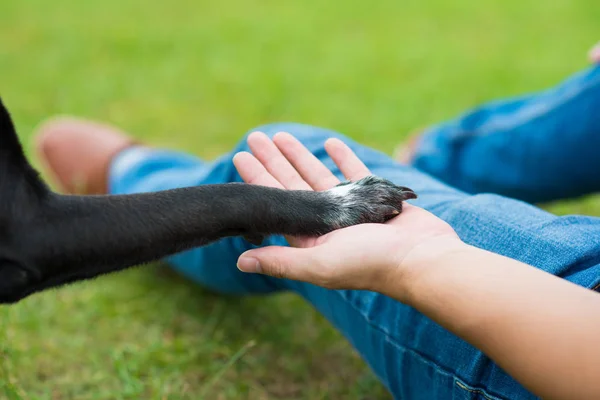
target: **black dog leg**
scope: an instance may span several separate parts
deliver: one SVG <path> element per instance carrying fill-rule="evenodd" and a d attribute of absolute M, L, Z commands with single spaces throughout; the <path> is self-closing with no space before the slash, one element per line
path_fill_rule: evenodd
<path fill-rule="evenodd" d="M 300 235 L 321 235 L 336 229 L 367 222 L 383 222 L 402 212 L 402 201 L 416 197 L 413 191 L 376 177 L 369 177 L 353 183 L 345 183 L 326 192 L 288 191 L 244 184 L 209 185 L 142 194 L 114 196 L 63 196 L 50 191 L 26 160 L 8 113 L 0 103 L 0 303 L 15 302 L 35 292 L 149 262 L 229 236 L 245 236 L 258 243 L 262 237 L 273 234 Z"/>

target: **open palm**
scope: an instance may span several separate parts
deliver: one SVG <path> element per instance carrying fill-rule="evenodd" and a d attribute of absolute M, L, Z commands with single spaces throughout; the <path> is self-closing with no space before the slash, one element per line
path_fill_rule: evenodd
<path fill-rule="evenodd" d="M 325 287 L 351 289 L 376 289 L 388 280 L 394 270 L 403 266 L 407 257 L 417 254 L 429 255 L 437 247 L 459 241 L 453 229 L 443 221 L 421 208 L 405 203 L 402 214 L 384 224 L 362 224 L 334 231 L 320 237 L 303 238 L 291 237 L 287 239 L 292 248 L 275 246 L 252 250 L 242 255 L 239 261 L 240 269 L 247 272 L 261 272 L 272 276 L 309 282 Z M 243 152 L 234 156 L 234 164 L 246 183 L 296 190 L 327 190 L 338 184 L 339 180 L 294 137 L 286 133 L 276 134 L 272 141 L 263 133 L 253 133 L 247 140 L 253 154 Z M 344 143 L 336 139 L 330 139 L 324 144 L 328 153 L 347 179 L 356 180 L 371 174 L 368 169 Z"/>

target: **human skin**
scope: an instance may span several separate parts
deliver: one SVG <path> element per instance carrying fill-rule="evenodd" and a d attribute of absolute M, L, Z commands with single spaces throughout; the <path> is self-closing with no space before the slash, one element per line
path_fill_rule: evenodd
<path fill-rule="evenodd" d="M 268 247 L 247 251 L 239 257 L 238 268 L 243 271 L 308 282 L 331 289 L 363 289 L 379 292 L 415 308 L 450 331 L 478 348 L 535 395 L 549 399 L 600 398 L 600 348 L 597 344 L 600 333 L 600 295 L 528 265 L 463 243 L 448 224 L 421 208 L 407 204 L 401 215 L 384 224 L 365 224 L 338 230 L 318 238 L 288 238 L 291 247 Z M 288 133 L 277 134 L 271 142 L 263 133 L 254 133 L 247 139 L 253 154 L 240 152 L 234 159 L 235 166 L 246 183 L 292 189 L 325 190 L 338 183 L 337 178 Z M 354 180 L 369 175 L 369 171 L 350 149 L 336 138 L 326 142 L 326 149 L 347 179 Z"/>

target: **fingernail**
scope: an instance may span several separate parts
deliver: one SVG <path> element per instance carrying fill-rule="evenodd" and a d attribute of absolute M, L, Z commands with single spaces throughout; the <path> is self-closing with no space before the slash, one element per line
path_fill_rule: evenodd
<path fill-rule="evenodd" d="M 239 258 L 237 266 L 240 271 L 248 273 L 261 273 L 262 271 L 260 265 L 260 264 L 257 259 L 250 257 L 241 257 Z"/>

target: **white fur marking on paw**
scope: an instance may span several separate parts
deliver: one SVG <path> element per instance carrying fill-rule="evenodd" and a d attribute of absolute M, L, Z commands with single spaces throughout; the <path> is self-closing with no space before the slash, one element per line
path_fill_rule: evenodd
<path fill-rule="evenodd" d="M 344 198 L 357 186 L 356 183 L 351 183 L 344 185 L 340 186 L 336 186 L 328 190 L 329 193 L 335 196 L 342 198 Z"/>

